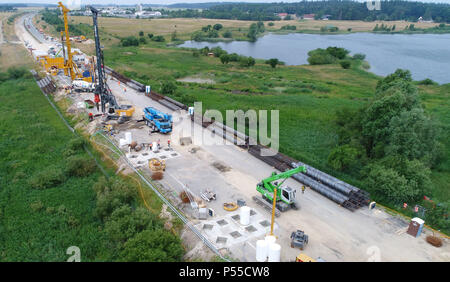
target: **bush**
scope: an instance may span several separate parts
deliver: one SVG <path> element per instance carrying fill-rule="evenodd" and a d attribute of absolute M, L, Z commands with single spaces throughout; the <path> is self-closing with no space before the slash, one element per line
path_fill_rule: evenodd
<path fill-rule="evenodd" d="M 218 31 L 222 29 L 223 27 L 223 25 L 221 24 L 215 24 L 213 27 L 213 29 Z"/>
<path fill-rule="evenodd" d="M 241 66 L 246 67 L 250 67 L 254 65 L 255 63 L 255 59 L 251 57 L 247 57 L 243 56 L 241 57 L 240 57 L 239 61 Z"/>
<path fill-rule="evenodd" d="M 344 61 L 340 61 L 339 64 L 340 64 L 342 68 L 347 69 L 349 69 L 351 66 L 351 62 L 347 60 L 342 60 Z"/>
<path fill-rule="evenodd" d="M 146 230 L 138 234 L 133 238 L 127 241 L 122 252 L 122 256 L 125 261 L 141 262 L 145 261 L 148 262 L 174 262 L 181 261 L 184 253 L 180 240 L 180 238 L 162 229 L 158 229 L 156 230 Z"/>
<path fill-rule="evenodd" d="M 353 59 L 357 60 L 361 60 L 361 61 L 365 60 L 366 56 L 366 55 L 361 53 L 357 53 L 353 55 Z"/>
<path fill-rule="evenodd" d="M 129 46 L 138 46 L 139 44 L 139 39 L 134 36 L 130 36 L 126 38 L 122 38 L 121 41 L 122 46 L 126 47 Z"/>
<path fill-rule="evenodd" d="M 142 44 L 146 44 L 147 43 L 147 39 L 146 41 L 145 37 L 140 37 L 139 39 L 139 43 Z"/>
<path fill-rule="evenodd" d="M 148 35 L 149 39 L 152 39 L 154 35 L 150 33 Z"/>
<path fill-rule="evenodd" d="M 425 79 L 421 81 L 418 82 L 419 85 L 435 85 L 439 84 L 437 83 L 432 80 L 428 78 L 426 79 Z"/>
<path fill-rule="evenodd" d="M 342 171 L 346 170 L 353 166 L 357 163 L 359 154 L 358 150 L 348 145 L 344 145 L 336 147 L 331 151 L 331 152 L 328 157 L 328 162 L 330 166 L 337 170 Z"/>
<path fill-rule="evenodd" d="M 140 37 L 144 36 L 144 32 L 142 31 L 140 31 L 139 34 L 139 36 L 142 36 Z"/>
<path fill-rule="evenodd" d="M 35 174 L 29 179 L 28 184 L 33 188 L 38 189 L 42 189 L 51 188 L 56 186 L 64 182 L 65 181 L 65 177 L 62 169 L 57 167 L 48 167 L 44 170 L 40 171 Z"/>
<path fill-rule="evenodd" d="M 310 65 L 315 65 L 332 64 L 336 62 L 336 58 L 332 56 L 323 49 L 319 49 L 321 48 L 308 52 L 309 57 L 307 59 Z"/>
<path fill-rule="evenodd" d="M 269 26 L 274 26 L 274 23 L 273 22 L 269 22 L 268 25 Z"/>
<path fill-rule="evenodd" d="M 86 176 L 94 172 L 96 168 L 96 165 L 94 160 L 85 158 L 86 157 L 78 156 L 72 156 L 67 159 L 66 172 L 66 174 L 70 176 L 81 177 Z"/>
<path fill-rule="evenodd" d="M 176 86 L 174 82 L 166 80 L 162 83 L 161 90 L 162 94 L 168 95 L 173 94 L 176 90 Z"/>
<path fill-rule="evenodd" d="M 161 35 L 157 35 L 159 36 L 154 36 L 152 39 L 153 41 L 158 42 L 164 42 L 165 40 L 165 38 Z"/>
<path fill-rule="evenodd" d="M 232 32 L 230 31 L 226 31 L 221 35 L 225 38 L 232 38 Z"/>

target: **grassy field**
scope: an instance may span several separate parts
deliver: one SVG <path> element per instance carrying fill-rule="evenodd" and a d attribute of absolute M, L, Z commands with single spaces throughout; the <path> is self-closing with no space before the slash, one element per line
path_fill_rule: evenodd
<path fill-rule="evenodd" d="M 250 21 L 207 19 L 186 19 L 182 18 L 166 19 L 128 19 L 99 17 L 99 26 L 106 32 L 117 37 L 124 37 L 144 31 L 145 34 L 150 33 L 167 36 L 176 31 L 180 39 L 185 40 L 190 38 L 190 34 L 201 29 L 201 27 L 218 23 L 222 24 L 224 28 L 222 32 L 226 30 L 233 31 L 233 38 L 240 38 L 248 32 L 248 28 L 252 22 Z M 376 25 L 384 24 L 389 26 L 396 25 L 396 30 L 402 30 L 411 23 L 404 21 L 377 21 L 373 22 L 355 21 L 335 21 L 331 20 L 327 21 L 317 20 L 288 20 L 286 21 L 273 21 L 274 26 L 268 26 L 269 21 L 264 22 L 266 27 L 266 32 L 278 32 L 280 28 L 286 25 L 292 25 L 296 26 L 298 32 L 320 32 L 320 28 L 329 25 L 337 26 L 340 31 L 346 32 L 350 28 L 352 32 L 369 32 L 373 30 Z M 76 16 L 78 17 L 71 17 L 70 22 L 76 24 L 81 23 L 92 24 L 92 17 Z M 436 26 L 438 24 L 432 23 L 415 23 L 415 28 L 427 28 Z"/>

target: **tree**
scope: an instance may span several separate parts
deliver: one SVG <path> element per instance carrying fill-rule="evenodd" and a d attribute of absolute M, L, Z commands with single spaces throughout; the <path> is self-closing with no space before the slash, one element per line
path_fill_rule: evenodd
<path fill-rule="evenodd" d="M 419 159 L 430 165 L 434 165 L 440 154 L 439 150 L 440 146 L 437 139 L 438 135 L 438 127 L 426 116 L 422 108 L 415 108 L 409 111 L 402 111 L 399 116 L 394 116 L 390 121 L 388 130 L 390 134 L 386 148 L 386 155 L 390 155 L 392 154 L 401 156 L 409 160 Z"/>
<path fill-rule="evenodd" d="M 139 36 L 144 36 L 144 32 L 142 31 L 140 31 L 139 34 Z"/>
<path fill-rule="evenodd" d="M 366 178 L 365 182 L 367 189 L 383 199 L 395 204 L 398 204 L 411 201 L 417 197 L 417 191 L 414 190 L 414 187 L 410 186 L 406 178 L 393 169 L 389 168 L 379 165 L 372 165 L 368 167 L 369 172 Z"/>
<path fill-rule="evenodd" d="M 179 238 L 171 233 L 162 229 L 155 230 L 146 230 L 139 233 L 133 238 L 127 241 L 121 254 L 124 261 L 141 262 L 176 262 L 181 261 L 184 251 Z"/>
<path fill-rule="evenodd" d="M 267 59 L 266 64 L 268 64 L 273 68 L 277 68 L 275 67 L 279 64 L 279 60 L 277 58 L 273 58 L 268 60 Z"/>
<path fill-rule="evenodd" d="M 149 39 L 152 39 L 154 35 L 151 33 L 148 34 Z"/>
<path fill-rule="evenodd" d="M 218 31 L 222 29 L 223 27 L 223 25 L 221 24 L 215 24 L 213 27 L 213 29 Z"/>
<path fill-rule="evenodd" d="M 328 164 L 332 167 L 337 170 L 342 171 L 346 170 L 353 166 L 357 163 L 359 154 L 358 150 L 348 145 L 341 145 L 343 146 L 338 146 L 334 148 L 331 152 L 328 157 Z"/>
<path fill-rule="evenodd" d="M 230 60 L 229 55 L 225 54 L 221 54 L 223 55 L 220 55 L 220 60 L 222 63 L 223 64 L 228 64 Z"/>

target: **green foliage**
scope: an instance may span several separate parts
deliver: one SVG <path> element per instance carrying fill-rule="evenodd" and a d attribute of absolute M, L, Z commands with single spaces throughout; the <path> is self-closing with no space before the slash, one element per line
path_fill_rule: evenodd
<path fill-rule="evenodd" d="M 330 54 L 332 56 L 336 58 L 341 60 L 345 58 L 349 54 L 349 50 L 343 49 L 345 48 L 333 47 L 328 47 L 326 50 L 326 52 Z"/>
<path fill-rule="evenodd" d="M 435 123 L 429 119 L 421 108 L 413 108 L 412 110 L 401 112 L 398 116 L 394 116 L 391 120 L 388 126 L 389 137 L 388 137 L 386 149 L 386 155 L 397 155 L 410 160 L 419 159 L 431 166 L 435 165 L 441 154 L 440 145 L 437 139 L 439 132 L 438 128 Z"/>
<path fill-rule="evenodd" d="M 255 59 L 251 57 L 247 57 L 242 56 L 239 60 L 240 66 L 246 67 L 250 67 L 255 65 Z"/>
<path fill-rule="evenodd" d="M 343 69 L 349 69 L 351 66 L 351 62 L 348 60 L 343 60 L 339 62 L 339 63 Z"/>
<path fill-rule="evenodd" d="M 146 44 L 147 42 L 146 38 L 144 37 L 140 37 L 139 39 L 139 43 L 142 44 Z"/>
<path fill-rule="evenodd" d="M 28 184 L 33 188 L 38 189 L 45 189 L 55 187 L 64 182 L 65 180 L 65 176 L 63 170 L 58 167 L 52 166 L 41 170 L 37 172 L 28 180 Z"/>
<path fill-rule="evenodd" d="M 298 28 L 294 25 L 285 25 L 281 27 L 281 30 L 295 30 Z"/>
<path fill-rule="evenodd" d="M 221 35 L 225 38 L 232 38 L 233 36 L 231 31 L 226 31 Z"/>
<path fill-rule="evenodd" d="M 427 78 L 423 80 L 418 82 L 419 85 L 436 85 L 439 84 L 434 81 L 428 78 Z"/>
<path fill-rule="evenodd" d="M 144 36 L 144 32 L 143 31 L 139 31 L 139 36 L 142 36 L 140 37 Z"/>
<path fill-rule="evenodd" d="M 229 55 L 227 54 L 223 54 L 221 55 L 220 56 L 220 60 L 222 63 L 223 64 L 228 64 L 230 60 Z"/>
<path fill-rule="evenodd" d="M 274 23 L 273 22 L 269 22 L 268 25 L 269 26 L 274 26 Z"/>
<path fill-rule="evenodd" d="M 151 33 L 150 33 L 146 35 L 149 37 L 147 38 L 152 39 L 154 35 Z"/>
<path fill-rule="evenodd" d="M 139 44 L 139 39 L 134 36 L 128 36 L 130 37 L 122 38 L 121 41 L 122 46 L 126 47 L 129 46 L 138 46 Z"/>
<path fill-rule="evenodd" d="M 67 162 L 65 171 L 67 175 L 77 177 L 84 177 L 89 175 L 96 171 L 96 164 L 94 160 L 90 158 L 87 158 L 83 156 L 75 155 L 76 156 L 71 156 L 67 158 Z"/>
<path fill-rule="evenodd" d="M 367 188 L 379 197 L 387 201 L 392 202 L 398 204 L 412 200 L 417 197 L 417 193 L 413 189 L 412 187 L 408 185 L 408 182 L 406 178 L 393 169 L 384 167 L 379 165 L 373 165 L 368 168 L 369 172 L 366 178 L 365 183 Z"/>
<path fill-rule="evenodd" d="M 317 65 L 332 64 L 336 62 L 337 60 L 335 57 L 330 54 L 326 51 L 326 50 L 318 48 L 320 49 L 313 50 L 309 52 L 308 53 L 308 63 L 312 65 Z"/>
<path fill-rule="evenodd" d="M 176 262 L 181 261 L 184 251 L 181 245 L 180 239 L 171 233 L 161 229 L 155 230 L 146 230 L 138 234 L 133 238 L 127 241 L 122 252 L 123 261 L 152 262 Z"/>
<path fill-rule="evenodd" d="M 176 86 L 174 82 L 169 80 L 165 80 L 167 81 L 162 82 L 161 89 L 162 94 L 169 95 L 173 94 L 176 90 L 177 87 Z"/>
<path fill-rule="evenodd" d="M 278 59 L 277 58 L 274 58 L 267 60 L 265 63 L 270 65 L 272 68 L 276 68 L 276 66 L 280 63 Z"/>
<path fill-rule="evenodd" d="M 366 56 L 366 55 L 361 53 L 357 53 L 353 55 L 353 59 L 356 60 L 361 60 L 361 61 L 365 60 Z"/>
<path fill-rule="evenodd" d="M 335 32 L 339 31 L 339 28 L 336 26 L 330 25 L 326 25 L 328 26 L 322 26 L 320 29 L 321 32 Z"/>
<path fill-rule="evenodd" d="M 152 39 L 153 41 L 158 42 L 164 42 L 165 40 L 165 38 L 161 35 L 156 35 L 158 36 L 153 36 Z"/>
<path fill-rule="evenodd" d="M 344 171 L 355 165 L 358 161 L 358 158 L 359 154 L 358 150 L 348 145 L 341 145 L 343 146 L 338 146 L 333 149 L 330 154 L 328 158 L 328 164 L 335 169 L 340 171 Z"/>
<path fill-rule="evenodd" d="M 114 210 L 108 220 L 105 224 L 105 231 L 110 239 L 115 242 L 119 243 L 123 243 L 137 234 L 147 229 L 154 229 L 163 228 L 163 226 L 159 219 L 154 215 L 150 213 L 145 209 L 140 207 L 134 210 L 128 205 L 124 205 Z"/>
<path fill-rule="evenodd" d="M 213 27 L 213 29 L 218 31 L 222 29 L 223 27 L 223 25 L 221 24 L 215 24 Z"/>
<path fill-rule="evenodd" d="M 100 219 L 104 221 L 112 214 L 114 210 L 124 205 L 132 205 L 136 196 L 136 191 L 134 187 L 126 184 L 125 182 L 119 179 L 113 179 L 112 181 L 108 181 L 104 178 L 100 178 L 98 182 L 93 186 L 93 188 L 97 195 L 97 202 L 95 212 Z"/>

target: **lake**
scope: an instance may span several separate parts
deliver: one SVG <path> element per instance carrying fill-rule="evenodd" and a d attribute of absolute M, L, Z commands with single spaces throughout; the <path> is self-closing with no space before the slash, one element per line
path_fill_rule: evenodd
<path fill-rule="evenodd" d="M 293 33 L 288 35 L 269 34 L 260 38 L 255 42 L 238 41 L 226 42 L 203 42 L 187 41 L 179 47 L 199 48 L 219 46 L 229 53 L 236 53 L 261 59 L 277 58 L 289 65 L 296 65 L 307 64 L 307 54 L 310 50 L 332 46 L 342 47 L 350 50 L 351 54 L 362 53 L 366 55 L 366 59 L 371 65 L 370 71 L 376 74 L 385 76 L 400 68 L 410 70 L 415 80 L 429 78 L 439 83 L 450 83 L 450 34 L 389 34 L 357 33 L 337 35 L 326 35 Z"/>

